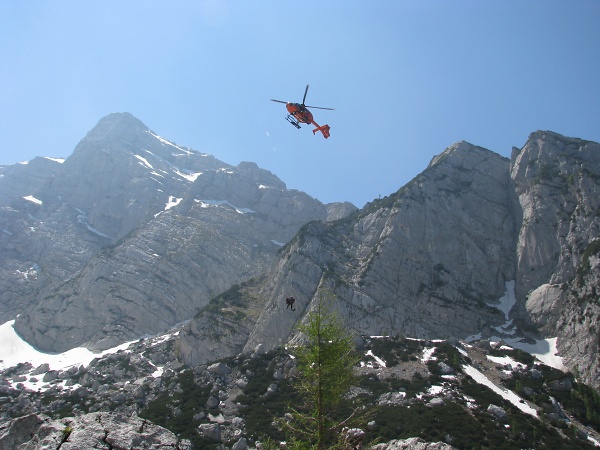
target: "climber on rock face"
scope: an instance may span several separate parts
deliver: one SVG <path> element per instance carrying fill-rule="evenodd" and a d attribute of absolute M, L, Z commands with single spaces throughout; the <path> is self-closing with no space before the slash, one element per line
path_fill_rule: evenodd
<path fill-rule="evenodd" d="M 295 311 L 294 307 L 295 299 L 294 297 L 287 297 L 286 300 L 286 309 L 289 308 L 293 311 Z"/>

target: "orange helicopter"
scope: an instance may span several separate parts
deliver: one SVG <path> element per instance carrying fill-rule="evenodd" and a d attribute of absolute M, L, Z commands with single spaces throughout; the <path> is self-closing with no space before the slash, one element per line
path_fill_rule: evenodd
<path fill-rule="evenodd" d="M 312 129 L 314 135 L 318 131 L 320 131 L 326 139 L 330 136 L 330 127 L 326 124 L 322 126 L 318 125 L 314 120 L 311 112 L 306 108 L 311 108 L 329 110 L 335 110 L 332 108 L 328 108 L 312 106 L 307 106 L 304 104 L 309 86 L 307 84 L 302 103 L 303 104 L 282 101 L 273 99 L 270 100 L 272 101 L 286 104 L 286 108 L 289 113 L 286 117 L 287 121 L 300 130 L 300 123 L 312 124 L 317 127 L 313 130 Z"/>

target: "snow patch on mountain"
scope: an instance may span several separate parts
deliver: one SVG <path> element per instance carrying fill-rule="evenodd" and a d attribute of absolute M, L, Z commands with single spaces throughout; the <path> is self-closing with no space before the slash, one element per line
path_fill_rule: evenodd
<path fill-rule="evenodd" d="M 513 369 L 526 369 L 527 365 L 516 361 L 508 356 L 499 357 L 495 356 L 487 355 L 487 359 L 497 364 L 504 366 L 509 366 Z"/>
<path fill-rule="evenodd" d="M 555 338 L 549 338 L 536 340 L 532 343 L 525 342 L 521 339 L 517 338 L 504 338 L 501 340 L 511 347 L 519 349 L 529 353 L 545 364 L 562 371 L 566 371 L 567 367 L 564 365 L 562 356 L 558 356 L 557 343 L 558 338 L 554 337 Z M 492 338 L 498 340 L 498 338 Z"/>
<path fill-rule="evenodd" d="M 202 172 L 198 172 L 194 173 L 190 172 L 183 172 L 178 169 L 174 169 L 175 173 L 183 178 L 188 180 L 189 181 L 194 182 L 201 174 L 202 176 Z"/>
<path fill-rule="evenodd" d="M 66 158 L 58 158 L 48 157 L 44 157 L 44 158 L 61 164 L 64 163 L 65 159 Z"/>
<path fill-rule="evenodd" d="M 369 356 L 375 360 L 375 361 L 379 366 L 384 368 L 387 367 L 386 363 L 384 360 L 373 354 L 372 350 L 368 350 L 366 354 L 366 356 Z M 362 366 L 362 361 L 361 364 Z"/>
<path fill-rule="evenodd" d="M 193 172 L 188 170 L 182 169 L 176 166 L 170 162 L 164 159 L 148 150 L 144 149 L 147 154 L 160 161 L 170 168 L 174 173 L 183 178 L 193 183 L 203 172 Z M 138 159 L 140 164 L 151 170 L 153 175 L 162 176 L 156 171 L 159 170 L 164 173 L 168 173 L 163 170 L 157 169 L 145 158 L 139 155 L 135 154 L 134 156 Z M 189 154 L 190 152 L 175 146 L 177 148 Z"/>
<path fill-rule="evenodd" d="M 177 198 L 173 196 L 169 196 L 169 200 L 165 206 L 165 211 L 170 209 L 173 207 L 178 205 L 183 199 L 184 198 Z"/>
<path fill-rule="evenodd" d="M 165 139 L 153 133 L 149 130 L 147 130 L 147 132 L 158 140 L 164 145 L 172 146 L 173 147 L 182 152 L 186 154 L 193 154 L 190 150 L 180 147 Z"/>
<path fill-rule="evenodd" d="M 426 363 L 431 360 L 436 360 L 437 358 L 433 356 L 434 353 L 436 349 L 435 347 L 429 347 L 431 348 L 426 348 L 423 350 L 423 354 L 421 358 L 422 363 Z"/>
<path fill-rule="evenodd" d="M 15 366 L 20 363 L 31 363 L 34 368 L 44 363 L 48 363 L 51 370 L 66 370 L 71 367 L 83 365 L 87 366 L 93 359 L 125 349 L 131 344 L 131 342 L 125 343 L 96 355 L 86 348 L 76 348 L 60 354 L 40 352 L 32 346 L 20 338 L 13 327 L 15 321 L 12 320 L 0 325 L 0 371 Z M 23 384 L 30 389 L 36 389 L 41 388 L 41 385 L 47 383 L 27 381 Z"/>
<path fill-rule="evenodd" d="M 141 156 L 136 154 L 134 157 L 140 160 L 140 164 L 152 170 L 154 170 L 154 168 L 148 161 L 148 160 Z"/>
<path fill-rule="evenodd" d="M 474 381 L 487 387 L 511 403 L 525 413 L 533 416 L 537 418 L 538 416 L 537 411 L 528 404 L 520 397 L 512 391 L 507 389 L 503 389 L 497 386 L 480 371 L 469 365 L 463 365 L 463 371 L 473 379 Z"/>
<path fill-rule="evenodd" d="M 506 321 L 509 322 L 509 314 L 512 309 L 516 303 L 515 288 L 515 280 L 505 282 L 506 291 L 504 295 L 498 300 L 499 304 L 497 303 L 488 303 L 488 305 L 496 308 L 500 310 L 505 316 Z"/>
<path fill-rule="evenodd" d="M 29 201 L 38 205 L 42 205 L 43 203 L 42 201 L 36 198 L 31 195 L 23 197 L 25 200 Z"/>
<path fill-rule="evenodd" d="M 22 271 L 18 269 L 16 270 L 16 274 L 23 279 L 30 281 L 35 281 L 37 278 L 40 268 L 40 267 L 37 263 L 33 263 L 32 266 L 25 271 Z"/>
<path fill-rule="evenodd" d="M 233 208 L 237 213 L 242 214 L 250 214 L 257 212 L 253 210 L 248 208 L 243 208 L 235 206 L 228 201 L 224 200 L 201 200 L 195 199 L 195 202 L 199 203 L 202 208 L 216 207 L 223 206 Z"/>

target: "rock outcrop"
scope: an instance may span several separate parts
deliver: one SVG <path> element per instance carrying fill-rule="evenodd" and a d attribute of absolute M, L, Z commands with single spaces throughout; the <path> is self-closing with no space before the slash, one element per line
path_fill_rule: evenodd
<path fill-rule="evenodd" d="M 426 442 L 419 438 L 411 438 L 407 439 L 402 439 L 390 441 L 386 443 L 378 444 L 371 447 L 371 450 L 452 450 L 455 448 L 448 444 L 440 442 L 432 443 Z"/>
<path fill-rule="evenodd" d="M 75 417 L 71 417 L 59 420 L 53 420 L 48 417 L 34 414 L 17 418 L 4 425 L 0 432 L 0 448 L 17 450 L 22 449 L 35 450 L 50 449 L 73 450 L 103 448 L 126 449 L 140 448 L 156 450 L 172 449 L 177 450 L 191 450 L 192 446 L 189 441 L 181 440 L 172 432 L 136 416 L 124 416 L 120 414 L 96 412 Z"/>
<path fill-rule="evenodd" d="M 498 300 L 505 291 L 505 281 L 514 278 L 514 228 L 509 191 L 509 161 L 490 151 L 461 142 L 434 159 L 426 170 L 395 194 L 370 204 L 346 220 L 330 224 L 312 223 L 304 227 L 288 247 L 263 290 L 269 301 L 244 349 L 249 352 L 260 343 L 271 349 L 288 339 L 296 320 L 309 309 L 310 300 L 327 288 L 336 294 L 336 306 L 357 334 L 375 335 L 399 333 L 419 338 L 464 337 L 505 321 L 498 310 L 488 305 Z M 288 294 L 297 298 L 298 312 L 292 316 L 281 302 Z"/>
<path fill-rule="evenodd" d="M 600 286 L 600 144 L 592 142 L 569 138 L 550 132 L 535 132 L 521 150 L 514 150 L 511 166 L 511 176 L 519 202 L 518 212 L 522 217 L 516 249 L 517 267 L 516 295 L 520 301 L 521 311 L 545 336 L 559 336 L 559 349 L 568 367 L 581 373 L 586 382 L 598 386 L 600 382 L 600 362 L 598 358 L 598 339 L 600 335 L 600 304 L 598 294 Z"/>

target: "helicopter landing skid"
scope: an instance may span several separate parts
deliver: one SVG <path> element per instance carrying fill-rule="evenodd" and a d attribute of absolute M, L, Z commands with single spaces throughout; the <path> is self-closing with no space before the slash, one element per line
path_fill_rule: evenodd
<path fill-rule="evenodd" d="M 292 114 L 288 114 L 286 117 L 286 120 L 298 129 L 300 129 L 301 128 L 298 121 L 297 120 Z"/>

